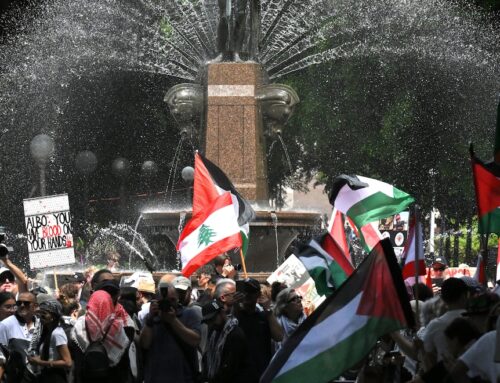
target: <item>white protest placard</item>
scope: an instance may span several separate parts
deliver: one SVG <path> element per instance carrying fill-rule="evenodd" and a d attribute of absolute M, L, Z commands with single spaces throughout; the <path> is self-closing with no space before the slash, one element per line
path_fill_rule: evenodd
<path fill-rule="evenodd" d="M 30 268 L 34 269 L 57 266 L 75 263 L 71 217 L 69 206 L 68 194 L 59 195 L 37 198 L 27 199 L 23 200 L 25 219 L 27 234 L 27 240 L 30 262 Z"/>

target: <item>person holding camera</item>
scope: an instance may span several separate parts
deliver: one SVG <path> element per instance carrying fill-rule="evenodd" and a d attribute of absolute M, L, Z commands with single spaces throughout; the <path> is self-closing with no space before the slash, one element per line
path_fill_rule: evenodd
<path fill-rule="evenodd" d="M 200 336 L 201 318 L 194 308 L 179 305 L 177 292 L 173 285 L 161 281 L 159 285 L 160 299 L 151 302 L 149 313 L 145 320 L 145 324 L 140 336 L 140 345 L 146 351 L 144 371 L 145 383 L 161 383 L 167 381 L 186 383 L 196 382 L 198 378 L 198 369 L 197 348 L 200 342 Z"/>
<path fill-rule="evenodd" d="M 18 268 L 9 258 L 9 248 L 2 242 L 6 239 L 4 234 L 0 234 L 0 259 L 5 267 L 0 267 L 0 292 L 11 292 L 16 298 L 19 292 L 28 292 L 28 279 L 21 269 Z"/>

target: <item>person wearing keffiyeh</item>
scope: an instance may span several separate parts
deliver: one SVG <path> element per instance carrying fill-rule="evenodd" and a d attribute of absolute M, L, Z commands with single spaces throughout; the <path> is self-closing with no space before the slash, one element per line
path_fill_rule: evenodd
<path fill-rule="evenodd" d="M 110 295 L 110 288 L 114 288 L 113 281 L 107 281 L 108 287 L 95 291 L 91 296 L 87 305 L 87 312 L 85 316 L 79 318 L 75 324 L 71 334 L 72 340 L 76 343 L 82 354 L 79 358 L 75 358 L 75 382 L 85 382 L 82 378 L 82 372 L 78 362 L 80 361 L 83 354 L 90 343 L 104 339 L 103 345 L 107 352 L 111 368 L 107 383 L 126 381 L 127 373 L 129 369 L 128 365 L 128 355 L 126 352 L 130 344 L 130 338 L 125 328 L 133 328 L 133 322 L 124 309 L 120 304 L 114 302 L 112 295 Z M 117 283 L 115 287 L 119 290 Z"/>
<path fill-rule="evenodd" d="M 251 376 L 248 372 L 248 348 L 246 338 L 243 332 L 238 326 L 238 320 L 232 316 L 228 316 L 224 309 L 222 304 L 214 300 L 202 306 L 203 320 L 209 327 L 210 335 L 203 359 L 203 374 L 205 379 L 210 383 L 218 383 L 251 382 Z"/>

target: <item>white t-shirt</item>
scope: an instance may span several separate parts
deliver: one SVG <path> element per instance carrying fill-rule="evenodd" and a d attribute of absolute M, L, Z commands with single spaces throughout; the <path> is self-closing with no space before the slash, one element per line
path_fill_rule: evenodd
<path fill-rule="evenodd" d="M 497 379 L 500 378 L 500 363 L 495 363 L 494 361 L 496 342 L 496 337 L 497 331 L 495 330 L 485 334 L 480 338 L 459 358 L 469 369 L 467 375 L 471 377 L 475 377 L 479 375 L 481 378 L 491 382 L 497 382 Z"/>
<path fill-rule="evenodd" d="M 59 326 L 59 327 L 55 328 L 51 335 L 49 350 L 49 356 L 48 361 L 60 360 L 61 357 L 56 347 L 63 345 L 67 345 L 68 343 L 67 337 L 63 329 Z M 40 353 L 44 346 L 43 342 L 40 347 Z"/>
<path fill-rule="evenodd" d="M 149 314 L 151 302 L 146 302 L 141 306 L 141 310 L 138 313 L 138 318 L 141 325 L 142 326 L 144 326 L 144 322 L 147 315 L 148 314 Z"/>
<path fill-rule="evenodd" d="M 429 353 L 434 352 L 436 353 L 438 362 L 443 359 L 443 354 L 447 353 L 448 349 L 444 331 L 449 324 L 455 319 L 462 316 L 462 314 L 466 310 L 460 309 L 448 311 L 441 316 L 430 321 L 426 327 L 423 336 L 424 350 Z"/>
<path fill-rule="evenodd" d="M 8 345 L 10 339 L 24 339 L 30 342 L 36 327 L 34 322 L 31 327 L 32 328 L 28 328 L 26 324 L 21 324 L 15 315 L 12 315 L 0 322 L 0 343 L 6 346 Z"/>

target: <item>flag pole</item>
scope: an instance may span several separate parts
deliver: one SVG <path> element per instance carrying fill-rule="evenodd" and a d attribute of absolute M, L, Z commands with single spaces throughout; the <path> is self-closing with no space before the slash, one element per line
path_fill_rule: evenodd
<path fill-rule="evenodd" d="M 419 280 L 419 260 L 422 255 L 420 253 L 420 245 L 421 241 L 419 228 L 420 218 L 420 211 L 419 207 L 416 203 L 414 207 L 415 223 L 415 228 L 414 226 L 415 234 L 414 242 L 415 250 L 415 284 L 417 285 L 415 289 L 415 303 L 416 319 L 420 318 L 419 313 L 419 290 L 418 286 Z"/>
<path fill-rule="evenodd" d="M 241 262 L 244 274 L 245 279 L 249 277 L 248 276 L 246 268 L 245 257 L 244 259 L 242 248 L 240 248 L 240 252 Z"/>

